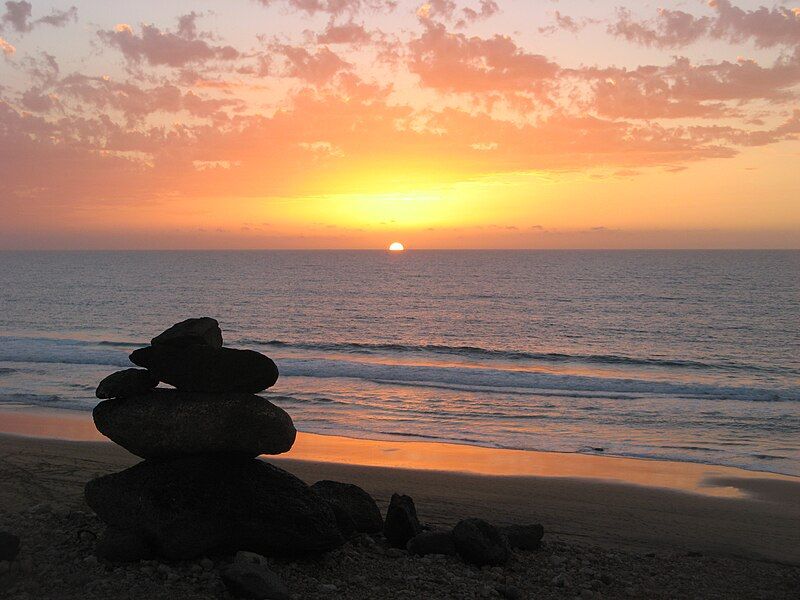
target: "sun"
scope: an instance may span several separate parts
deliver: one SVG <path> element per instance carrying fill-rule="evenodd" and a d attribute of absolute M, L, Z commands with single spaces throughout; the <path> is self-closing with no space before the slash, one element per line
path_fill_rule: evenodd
<path fill-rule="evenodd" d="M 389 250 L 395 252 L 400 252 L 405 250 L 403 249 L 405 249 L 403 244 L 399 242 L 394 242 L 389 245 Z"/>

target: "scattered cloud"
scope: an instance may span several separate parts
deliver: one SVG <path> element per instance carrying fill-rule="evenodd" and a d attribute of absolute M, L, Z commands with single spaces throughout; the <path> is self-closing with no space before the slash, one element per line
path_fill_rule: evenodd
<path fill-rule="evenodd" d="M 607 28 L 611 34 L 639 44 L 661 48 L 680 48 L 704 38 L 725 40 L 732 43 L 741 43 L 752 40 L 758 47 L 764 48 L 779 45 L 800 46 L 800 9 L 777 6 L 770 9 L 762 6 L 754 10 L 745 10 L 735 6 L 728 0 L 709 0 L 708 5 L 713 11 L 714 15 L 696 16 L 683 11 L 660 8 L 655 19 L 642 21 L 636 20 L 629 9 L 619 8 L 616 20 Z"/>
<path fill-rule="evenodd" d="M 5 11 L 0 19 L 0 30 L 7 27 L 18 33 L 25 33 L 29 32 L 39 25 L 49 25 L 55 27 L 62 27 L 69 23 L 77 20 L 77 8 L 73 6 L 65 10 L 54 9 L 50 14 L 36 19 L 32 19 L 32 4 L 24 0 L 20 1 L 5 1 Z"/>
<path fill-rule="evenodd" d="M 138 36 L 130 24 L 118 24 L 113 30 L 101 30 L 97 32 L 99 38 L 109 46 L 117 48 L 128 61 L 135 63 L 146 62 L 151 65 L 162 65 L 176 67 L 213 60 L 231 61 L 240 57 L 240 53 L 230 45 L 212 45 L 205 37 L 198 34 L 196 26 L 197 13 L 192 12 L 179 18 L 177 32 L 162 30 L 152 24 L 142 24 Z"/>

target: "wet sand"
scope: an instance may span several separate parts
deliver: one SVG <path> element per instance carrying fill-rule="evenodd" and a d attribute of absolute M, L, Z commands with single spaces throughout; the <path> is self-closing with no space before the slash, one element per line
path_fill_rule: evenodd
<path fill-rule="evenodd" d="M 381 442 L 303 434 L 290 454 L 269 459 L 310 483 L 325 478 L 355 483 L 369 491 L 384 509 L 393 491 L 413 496 L 422 520 L 437 525 L 452 524 L 463 517 L 478 516 L 501 524 L 541 521 L 550 539 L 574 540 L 607 547 L 644 551 L 692 552 L 800 564 L 800 479 L 705 465 L 570 454 L 485 449 L 465 446 L 411 442 Z M 102 439 L 85 413 L 62 414 L 2 411 L 0 419 L 0 483 L 0 510 L 13 513 L 42 501 L 67 508 L 83 506 L 82 489 L 86 480 L 136 464 L 139 459 L 109 442 L 85 441 Z M 69 440 L 23 437 L 56 433 Z"/>

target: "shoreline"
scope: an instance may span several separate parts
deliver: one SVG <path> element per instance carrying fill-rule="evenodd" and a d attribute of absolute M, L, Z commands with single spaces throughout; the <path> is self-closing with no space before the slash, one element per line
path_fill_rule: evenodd
<path fill-rule="evenodd" d="M 541 450 L 495 448 L 452 442 L 361 438 L 298 431 L 297 440 L 289 452 L 279 457 L 265 457 L 270 460 L 294 460 L 371 467 L 394 468 L 485 476 L 570 478 L 611 482 L 721 497 L 740 498 L 753 493 L 753 486 L 747 484 L 747 480 L 781 481 L 800 486 L 800 476 L 705 463 L 654 458 Z M 22 406 L 18 407 L 0 407 L 0 435 L 70 442 L 111 442 L 94 427 L 90 412 L 66 409 L 55 409 Z"/>
<path fill-rule="evenodd" d="M 357 484 L 371 494 L 384 512 L 392 492 L 413 496 L 421 520 L 436 527 L 449 527 L 462 518 L 477 516 L 501 525 L 541 521 L 548 540 L 641 554 L 704 555 L 800 566 L 800 483 L 751 477 L 719 482 L 747 492 L 732 497 L 705 495 L 685 491 L 588 478 L 556 476 L 504 476 L 314 461 L 283 456 L 262 457 L 311 484 L 324 478 Z M 24 513 L 36 505 L 50 505 L 61 511 L 88 511 L 83 499 L 83 487 L 89 479 L 133 466 L 141 460 L 112 443 L 68 441 L 0 434 L 0 513 L 10 515 Z"/>

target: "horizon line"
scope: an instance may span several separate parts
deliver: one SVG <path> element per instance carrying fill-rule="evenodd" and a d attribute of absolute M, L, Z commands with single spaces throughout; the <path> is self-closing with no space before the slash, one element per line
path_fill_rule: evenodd
<path fill-rule="evenodd" d="M 402 252 L 391 252 L 393 254 L 402 254 L 406 252 L 422 251 L 453 252 L 467 251 L 476 252 L 480 251 L 495 252 L 573 252 L 577 251 L 592 252 L 688 252 L 693 251 L 734 252 L 738 251 L 745 252 L 761 251 L 792 252 L 800 251 L 800 247 L 773 248 L 769 247 L 687 247 L 665 248 L 658 247 L 608 248 L 588 248 L 582 247 L 560 248 L 487 248 L 471 247 L 459 248 L 437 247 L 406 247 Z M 0 253 L 5 252 L 266 252 L 390 252 L 387 248 L 383 247 L 367 248 L 271 248 L 264 248 L 0 248 Z"/>

